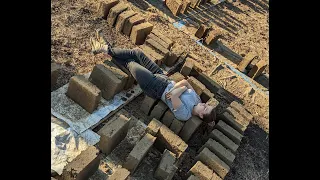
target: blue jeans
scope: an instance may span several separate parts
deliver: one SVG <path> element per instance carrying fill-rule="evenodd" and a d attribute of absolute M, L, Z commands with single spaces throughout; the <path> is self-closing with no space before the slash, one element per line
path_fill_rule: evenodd
<path fill-rule="evenodd" d="M 141 50 L 135 49 L 129 50 L 131 49 L 127 49 L 113 48 L 109 47 L 108 54 L 113 57 L 115 61 L 128 69 L 139 85 L 145 94 L 152 98 L 156 99 L 160 99 L 165 89 L 169 83 L 168 78 L 157 64 L 148 58 Z"/>

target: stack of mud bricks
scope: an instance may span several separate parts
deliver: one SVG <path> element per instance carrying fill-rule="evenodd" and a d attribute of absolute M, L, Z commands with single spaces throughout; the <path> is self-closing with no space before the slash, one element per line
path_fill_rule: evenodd
<path fill-rule="evenodd" d="M 170 11 L 171 11 L 173 15 L 178 16 L 180 13 L 183 14 L 187 11 L 188 8 L 191 4 L 192 0 L 167 0 L 165 1 L 166 5 Z"/>
<path fill-rule="evenodd" d="M 96 147 L 92 146 L 89 146 L 86 150 L 82 151 L 78 156 L 65 166 L 61 175 L 56 177 L 58 179 L 72 180 L 75 179 L 89 179 L 98 169 L 100 162 L 101 157 L 99 155 L 99 151 Z"/>
<path fill-rule="evenodd" d="M 153 29 L 146 39 L 145 44 L 141 45 L 140 48 L 148 58 L 155 62 L 158 65 L 166 64 L 167 66 L 171 66 L 175 63 L 175 59 L 174 61 L 170 60 L 170 50 L 174 43 L 172 40 L 165 36 L 157 30 Z"/>
<path fill-rule="evenodd" d="M 255 79 L 259 76 L 260 76 L 267 66 L 267 63 L 263 60 L 258 60 L 258 58 L 257 54 L 253 52 L 249 52 L 241 61 L 236 68 L 240 71 L 245 74 L 246 74 L 253 79 Z"/>
<path fill-rule="evenodd" d="M 201 179 L 223 179 L 227 175 L 234 160 L 236 151 L 238 148 L 243 137 L 244 132 L 246 129 L 249 123 L 254 117 L 241 105 L 235 101 L 230 104 L 230 106 L 219 117 L 220 120 L 218 122 L 215 126 L 213 131 L 210 133 L 208 141 L 199 149 L 198 154 L 195 159 L 195 163 L 193 167 L 189 170 L 189 174 L 192 174 L 197 177 Z"/>
<path fill-rule="evenodd" d="M 109 25 L 116 28 L 116 31 L 121 32 L 126 35 L 130 37 L 131 40 L 134 44 L 139 45 L 143 44 L 148 34 L 152 31 L 153 27 L 154 26 L 150 23 L 145 21 L 145 20 L 141 14 L 129 9 L 129 6 L 123 2 L 121 2 L 118 0 L 105 0 L 100 3 L 98 10 L 98 16 L 102 17 L 103 18 L 107 21 Z"/>
<path fill-rule="evenodd" d="M 166 126 L 156 119 L 152 119 L 148 126 L 146 130 L 147 134 L 151 134 L 153 136 L 157 138 L 157 139 L 154 144 L 157 149 L 161 152 L 163 152 L 160 163 L 159 164 L 155 172 L 154 176 L 156 179 L 167 180 L 171 180 L 174 175 L 178 168 L 177 168 L 181 162 L 186 152 L 185 152 L 188 147 L 188 146 L 182 139 Z"/>

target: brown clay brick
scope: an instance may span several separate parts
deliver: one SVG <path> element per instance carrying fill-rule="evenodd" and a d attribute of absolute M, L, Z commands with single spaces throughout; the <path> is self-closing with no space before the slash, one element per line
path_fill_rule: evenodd
<path fill-rule="evenodd" d="M 179 135 L 181 138 L 182 139 L 186 142 L 188 142 L 188 141 L 197 129 L 198 129 L 202 122 L 202 120 L 196 116 L 192 116 L 184 125 L 182 129 L 179 134 Z"/>
<path fill-rule="evenodd" d="M 128 77 L 126 84 L 125 84 L 123 89 L 126 90 L 130 88 L 134 85 L 135 79 L 132 75 L 130 71 L 124 66 L 117 62 L 115 58 L 113 57 L 112 56 L 111 62 L 112 62 L 125 73 L 129 76 Z"/>
<path fill-rule="evenodd" d="M 158 102 L 153 109 L 150 114 L 150 117 L 158 119 L 161 119 L 162 116 L 168 108 L 168 107 L 164 102 L 160 101 L 158 101 Z"/>
<path fill-rule="evenodd" d="M 173 113 L 172 113 L 170 109 L 168 109 L 165 113 L 162 119 L 162 122 L 165 126 L 170 127 L 170 126 L 173 121 L 175 117 Z"/>
<path fill-rule="evenodd" d="M 257 56 L 258 55 L 254 52 L 249 52 L 240 62 L 237 67 L 237 68 L 239 71 L 244 73 L 246 69 L 246 68 Z"/>
<path fill-rule="evenodd" d="M 201 100 L 201 101 L 205 103 L 209 101 L 209 99 L 214 97 L 214 94 L 209 91 L 211 90 L 209 90 L 206 88 L 205 88 L 200 96 Z"/>
<path fill-rule="evenodd" d="M 179 15 L 180 12 L 182 7 L 182 1 L 180 0 L 167 0 L 165 1 L 167 8 L 168 6 L 168 8 L 172 13 L 172 14 L 176 16 Z"/>
<path fill-rule="evenodd" d="M 215 93 L 219 92 L 217 91 L 222 88 L 219 84 L 203 73 L 199 73 L 199 76 L 197 76 L 197 79 L 208 88 L 211 92 Z"/>
<path fill-rule="evenodd" d="M 205 43 L 208 45 L 210 45 L 216 41 L 221 36 L 221 32 L 219 30 L 213 29 L 208 33 L 208 35 L 205 40 Z"/>
<path fill-rule="evenodd" d="M 131 10 L 127 10 L 118 15 L 117 21 L 115 27 L 116 31 L 121 32 L 122 32 L 124 24 L 125 21 L 129 18 L 135 15 L 136 13 L 137 15 L 137 13 Z"/>
<path fill-rule="evenodd" d="M 204 24 L 201 24 L 197 30 L 195 34 L 196 37 L 198 38 L 202 38 L 206 33 L 207 30 L 208 32 L 209 27 Z"/>
<path fill-rule="evenodd" d="M 171 48 L 174 43 L 173 41 L 161 33 L 156 29 L 153 29 L 151 33 L 155 35 L 156 36 L 169 45 L 169 48 Z"/>
<path fill-rule="evenodd" d="M 238 112 L 250 122 L 253 120 L 253 117 L 242 105 L 235 101 L 233 101 L 232 103 L 231 101 L 230 107 L 231 107 L 237 111 Z"/>
<path fill-rule="evenodd" d="M 185 123 L 185 122 L 179 120 L 175 118 L 174 118 L 170 126 L 170 128 L 175 134 L 179 134 L 179 133 L 183 127 Z"/>
<path fill-rule="evenodd" d="M 168 56 L 169 52 L 169 50 L 165 48 L 160 44 L 155 41 L 156 40 L 151 39 L 147 39 L 145 43 L 149 46 L 156 50 L 156 52 L 160 53 L 160 54 L 164 55 L 165 60 L 167 56 Z"/>
<path fill-rule="evenodd" d="M 209 137 L 215 140 L 225 147 L 226 148 L 230 150 L 233 154 L 235 154 L 237 149 L 238 149 L 239 145 L 235 144 L 234 142 L 221 132 L 217 129 L 215 129 L 210 133 Z"/>
<path fill-rule="evenodd" d="M 156 105 L 158 100 L 156 99 L 154 99 L 146 95 L 141 105 L 141 110 L 147 115 L 149 115 L 151 110 L 152 109 L 153 109 L 155 105 Z"/>
<path fill-rule="evenodd" d="M 175 173 L 178 168 L 175 166 L 176 156 L 175 154 L 166 149 L 165 149 L 161 158 L 161 160 L 155 172 L 154 177 L 157 179 L 162 179 L 171 180 Z"/>
<path fill-rule="evenodd" d="M 146 22 L 136 25 L 133 26 L 131 31 L 130 38 L 134 44 L 138 45 L 142 45 L 144 42 L 148 34 L 152 31 L 153 27 L 153 25 L 152 24 L 148 22 Z"/>
<path fill-rule="evenodd" d="M 66 93 L 67 96 L 77 103 L 87 111 L 91 113 L 97 108 L 101 98 L 101 93 L 100 89 L 90 82 L 83 76 L 81 75 L 77 75 L 79 76 L 73 76 L 70 80 L 67 92 Z"/>
<path fill-rule="evenodd" d="M 115 6 L 115 5 L 119 3 L 119 0 L 104 0 L 106 1 L 101 1 L 99 5 L 99 9 L 98 11 L 99 15 L 97 16 L 99 16 L 106 20 L 108 16 L 110 9 Z"/>
<path fill-rule="evenodd" d="M 248 76 L 252 78 L 253 79 L 254 79 L 260 75 L 261 75 L 263 71 L 264 71 L 267 66 L 267 64 L 264 60 L 260 60 L 257 64 L 253 66 L 253 67 L 248 74 Z"/>
<path fill-rule="evenodd" d="M 165 63 L 166 63 L 166 65 L 170 67 L 174 65 L 179 57 L 185 52 L 185 47 L 176 43 L 175 43 L 173 47 L 171 49 L 168 55 L 167 59 Z"/>
<path fill-rule="evenodd" d="M 215 127 L 220 131 L 222 132 L 238 145 L 239 145 L 243 137 L 243 135 L 242 135 L 237 131 L 230 126 L 226 124 L 226 123 L 221 120 L 216 124 L 216 126 Z"/>
<path fill-rule="evenodd" d="M 196 93 L 200 96 L 202 93 L 206 88 L 202 83 L 192 76 L 187 79 L 187 80 L 191 86 L 192 86 Z"/>
<path fill-rule="evenodd" d="M 209 99 L 206 103 L 207 104 L 214 107 L 215 108 L 219 105 L 219 101 L 217 100 L 213 97 Z"/>
<path fill-rule="evenodd" d="M 139 46 L 143 52 L 149 59 L 153 61 L 158 65 L 160 66 L 164 61 L 164 56 L 158 53 L 153 49 L 148 46 L 147 47 L 144 43 L 144 45 Z"/>
<path fill-rule="evenodd" d="M 124 11 L 128 9 L 128 6 L 122 2 L 119 2 L 119 3 L 115 5 L 115 6 L 110 9 L 107 19 L 108 24 L 112 26 L 114 26 L 116 22 L 118 15 Z"/>
<path fill-rule="evenodd" d="M 151 32 L 147 37 L 147 39 L 152 39 L 158 43 L 164 48 L 168 50 L 170 49 L 170 45 L 157 36 Z"/>
<path fill-rule="evenodd" d="M 170 76 L 169 75 L 169 79 L 174 81 L 177 82 L 181 81 L 182 80 L 186 78 L 181 74 L 182 73 L 176 72 Z"/>
<path fill-rule="evenodd" d="M 212 169 L 211 169 L 200 161 L 197 161 L 193 167 L 189 170 L 189 174 L 191 173 L 197 177 L 201 180 L 221 180 L 221 178 L 220 178 L 214 173 Z"/>
<path fill-rule="evenodd" d="M 147 127 L 146 132 L 154 136 L 156 136 L 159 130 L 162 125 L 162 123 L 156 119 L 154 117 L 150 122 Z"/>
<path fill-rule="evenodd" d="M 220 118 L 220 119 L 224 120 L 227 124 L 236 130 L 241 134 L 243 135 L 246 128 L 246 126 L 244 126 L 237 121 L 229 112 L 225 112 L 219 116 Z"/>
<path fill-rule="evenodd" d="M 112 175 L 108 177 L 108 180 L 126 180 L 130 173 L 131 172 L 124 168 L 119 168 L 117 169 L 116 169 L 114 173 Z"/>
<path fill-rule="evenodd" d="M 133 26 L 141 23 L 145 22 L 145 20 L 142 16 L 142 15 L 138 13 L 138 14 L 135 15 L 125 20 L 124 26 L 123 29 L 123 34 L 124 34 L 130 37 L 131 31 Z"/>
<path fill-rule="evenodd" d="M 182 14 L 184 14 L 190 6 L 191 2 L 190 0 L 182 0 L 182 6 L 180 12 Z"/>

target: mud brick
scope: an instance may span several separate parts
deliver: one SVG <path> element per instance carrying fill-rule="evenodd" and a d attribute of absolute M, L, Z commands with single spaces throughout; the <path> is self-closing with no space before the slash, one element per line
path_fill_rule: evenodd
<path fill-rule="evenodd" d="M 141 23 L 145 22 L 145 20 L 142 16 L 142 15 L 138 13 L 138 14 L 135 15 L 125 20 L 124 26 L 123 29 L 123 33 L 128 36 L 130 37 L 132 28 L 135 25 L 137 25 Z"/>
<path fill-rule="evenodd" d="M 228 103 L 230 103 L 236 99 L 237 99 L 237 97 L 228 91 L 222 88 L 218 90 L 217 93 L 218 94 L 224 98 Z"/>
<path fill-rule="evenodd" d="M 191 2 L 190 6 L 193 8 L 196 8 L 200 2 L 202 0 L 190 0 Z"/>
<path fill-rule="evenodd" d="M 202 122 L 202 120 L 196 116 L 192 116 L 185 124 L 179 134 L 179 135 L 185 142 L 189 142 L 188 141 L 191 137 L 201 124 Z"/>
<path fill-rule="evenodd" d="M 238 65 L 237 68 L 240 72 L 244 73 L 246 72 L 246 68 L 256 57 L 257 59 L 257 54 L 254 52 L 249 52 L 241 61 Z"/>
<path fill-rule="evenodd" d="M 195 58 L 193 61 L 194 64 L 193 69 L 195 72 L 192 73 L 192 72 L 188 75 L 193 76 L 199 76 L 199 73 L 201 73 L 205 71 L 205 69 L 202 64 L 199 63 L 195 61 Z"/>
<path fill-rule="evenodd" d="M 185 52 L 185 47 L 176 43 L 175 43 L 173 47 L 171 49 L 169 53 L 166 61 L 166 65 L 170 67 L 174 65 L 179 57 Z"/>
<path fill-rule="evenodd" d="M 54 63 L 51 63 L 51 87 L 55 85 L 57 81 L 59 73 L 59 69 L 60 69 L 58 64 Z"/>
<path fill-rule="evenodd" d="M 249 124 L 250 122 L 234 109 L 231 107 L 229 107 L 225 109 L 225 113 L 222 114 L 221 118 L 228 122 L 233 120 L 235 121 L 242 126 L 242 131 L 244 131 Z"/>
<path fill-rule="evenodd" d="M 194 66 L 194 60 L 188 57 L 187 57 L 185 62 L 180 71 L 181 74 L 186 77 L 189 76 L 190 73 Z"/>
<path fill-rule="evenodd" d="M 204 102 L 205 103 L 209 101 L 209 99 L 214 97 L 214 94 L 210 92 L 210 89 L 209 91 L 206 87 L 206 89 L 204 89 L 201 95 L 200 96 L 200 97 L 203 103 Z"/>
<path fill-rule="evenodd" d="M 191 3 L 191 1 L 189 0 L 182 0 L 182 6 L 180 12 L 182 14 L 184 14 L 187 10 L 189 7 Z"/>
<path fill-rule="evenodd" d="M 98 148 L 104 153 L 107 155 L 111 153 L 114 148 L 124 139 L 127 133 L 129 124 L 131 118 L 129 118 L 119 112 L 99 130 L 98 133 L 101 136 L 98 144 Z"/>
<path fill-rule="evenodd" d="M 214 140 L 210 138 L 208 140 L 202 147 L 198 152 L 200 152 L 205 148 L 207 148 L 217 156 L 223 161 L 230 167 L 235 158 L 235 155 L 230 152 L 232 151 L 230 151 L 223 146 L 221 144 Z"/>
<path fill-rule="evenodd" d="M 161 126 L 157 136 L 158 140 L 164 144 L 165 148 L 176 154 L 177 159 L 179 159 L 183 154 L 187 148 L 188 146 L 180 137 L 172 132 L 169 128 L 165 126 Z"/>
<path fill-rule="evenodd" d="M 167 8 L 168 6 L 168 8 L 172 13 L 172 14 L 176 16 L 179 15 L 182 7 L 182 1 L 180 0 L 167 0 L 165 1 Z"/>
<path fill-rule="evenodd" d="M 230 126 L 236 130 L 241 134 L 243 135 L 246 128 L 246 126 L 244 126 L 237 121 L 229 112 L 224 112 L 223 114 L 218 117 L 223 120 Z"/>
<path fill-rule="evenodd" d="M 131 172 L 124 168 L 119 168 L 117 169 L 116 169 L 114 173 L 112 175 L 108 177 L 108 180 L 126 180 L 130 173 Z"/>
<path fill-rule="evenodd" d="M 173 81 L 178 82 L 184 79 L 185 78 L 181 73 L 177 72 L 176 72 L 170 76 L 169 75 L 169 79 Z"/>
<path fill-rule="evenodd" d="M 205 36 L 203 35 L 207 34 L 205 33 L 208 32 L 209 28 L 207 25 L 203 24 L 201 24 L 197 30 L 195 34 L 195 35 L 197 38 L 201 38 Z"/>
<path fill-rule="evenodd" d="M 150 110 L 153 109 L 155 105 L 156 105 L 158 100 L 156 99 L 154 99 L 146 95 L 142 104 L 141 105 L 141 110 L 147 115 L 148 115 L 150 114 Z"/>
<path fill-rule="evenodd" d="M 203 73 L 199 73 L 199 76 L 197 76 L 197 79 L 203 84 L 211 91 L 209 92 L 216 93 L 217 93 L 219 89 L 223 88 L 217 83 L 209 77 Z"/>
<path fill-rule="evenodd" d="M 261 75 L 263 71 L 264 71 L 267 66 L 267 64 L 264 60 L 260 60 L 257 64 L 253 66 L 253 67 L 248 74 L 248 76 L 252 78 L 253 79 L 254 79 L 260 75 Z"/>
<path fill-rule="evenodd" d="M 170 45 L 157 36 L 151 32 L 147 37 L 147 41 L 149 39 L 151 39 L 157 42 L 158 43 L 164 48 L 168 50 L 170 49 Z"/>
<path fill-rule="evenodd" d="M 149 59 L 153 61 L 158 65 L 160 66 L 164 61 L 164 56 L 158 53 L 153 49 L 151 47 L 144 45 L 140 45 L 142 46 L 139 46 L 143 52 Z"/>
<path fill-rule="evenodd" d="M 190 175 L 187 180 L 201 180 L 199 178 L 193 175 Z"/>
<path fill-rule="evenodd" d="M 220 180 L 222 179 L 218 177 L 217 174 L 214 173 L 212 169 L 211 169 L 200 161 L 197 161 L 193 167 L 189 170 L 188 174 L 192 174 L 191 173 L 197 177 L 201 180 Z"/>
<path fill-rule="evenodd" d="M 165 126 L 170 127 L 170 126 L 172 123 L 175 117 L 173 113 L 172 113 L 170 109 L 168 109 L 165 113 L 162 119 L 162 122 Z"/>
<path fill-rule="evenodd" d="M 97 16 L 99 16 L 106 20 L 108 16 L 110 9 L 115 6 L 115 5 L 119 3 L 119 0 L 104 0 L 106 1 L 102 1 L 100 2 L 98 11 L 99 15 Z"/>
<path fill-rule="evenodd" d="M 235 101 L 233 101 L 232 103 L 231 101 L 230 107 L 231 107 L 238 112 L 250 122 L 253 120 L 253 117 L 242 105 Z"/>
<path fill-rule="evenodd" d="M 119 14 L 128 9 L 128 6 L 125 4 L 121 2 L 119 2 L 119 3 L 115 5 L 115 6 L 110 9 L 107 19 L 108 24 L 112 26 L 114 26 L 117 18 Z"/>
<path fill-rule="evenodd" d="M 216 124 L 216 128 L 220 131 L 222 132 L 232 140 L 238 145 L 240 144 L 241 140 L 243 137 L 243 135 L 242 135 L 237 131 L 231 127 L 221 120 Z"/>
<path fill-rule="evenodd" d="M 155 106 L 151 112 L 150 117 L 158 119 L 161 119 L 162 116 L 168 108 L 168 107 L 164 102 L 160 101 Z"/>
<path fill-rule="evenodd" d="M 128 156 L 124 165 L 122 166 L 127 169 L 132 173 L 134 172 L 137 167 L 143 159 L 150 149 L 154 143 L 156 139 L 156 137 L 152 136 L 153 135 L 147 133 L 135 146 Z"/>
<path fill-rule="evenodd" d="M 102 96 L 102 97 L 108 100 L 112 98 L 116 94 L 123 90 L 128 78 L 128 75 L 126 74 L 117 67 L 113 62 L 109 61 L 105 61 L 104 64 L 97 64 L 94 68 L 89 78 L 89 81 L 96 85 L 100 90 L 101 88 Z"/>
<path fill-rule="evenodd" d="M 71 180 L 72 179 L 82 180 L 89 179 L 89 177 L 93 175 L 98 169 L 100 163 L 100 159 L 99 154 L 98 156 L 99 151 L 96 147 L 92 146 L 89 146 L 86 150 L 82 151 L 79 155 L 64 167 L 62 175 L 61 174 L 62 179 Z"/>
<path fill-rule="evenodd" d="M 153 29 L 151 33 L 158 37 L 159 38 L 163 41 L 167 43 L 169 46 L 170 49 L 174 43 L 173 41 L 158 31 L 159 30 Z"/>
<path fill-rule="evenodd" d="M 207 45 L 211 45 L 213 43 L 218 40 L 218 37 L 219 39 L 222 35 L 221 31 L 220 31 L 216 29 L 212 29 L 208 34 L 208 35 L 205 40 L 205 42 Z"/>
<path fill-rule="evenodd" d="M 234 155 L 239 146 L 236 144 L 230 139 L 217 129 L 215 129 L 210 133 L 209 137 L 215 140 L 225 147 L 226 148 L 230 150 Z"/>
<path fill-rule="evenodd" d="M 169 53 L 169 50 L 165 48 L 160 44 L 155 41 L 156 40 L 151 39 L 147 39 L 146 42 L 146 44 L 156 50 L 156 52 L 157 52 L 165 56 L 164 58 L 166 59 Z"/>
<path fill-rule="evenodd" d="M 194 89 L 196 93 L 200 96 L 204 90 L 205 89 L 207 88 L 202 84 L 202 83 L 192 76 L 187 79 L 187 80 L 189 83 Z"/>
<path fill-rule="evenodd" d="M 123 89 L 126 90 L 130 88 L 134 85 L 135 79 L 132 75 L 130 71 L 124 66 L 117 62 L 115 58 L 113 57 L 112 56 L 111 62 L 112 62 L 125 73 L 129 76 L 128 77 L 127 81 L 124 86 Z"/>
<path fill-rule="evenodd" d="M 118 15 L 117 21 L 115 27 L 116 31 L 121 32 L 122 32 L 124 25 L 125 21 L 129 18 L 135 15 L 136 13 L 137 15 L 137 13 L 131 10 L 126 10 L 128 11 L 125 11 Z"/>
<path fill-rule="evenodd" d="M 156 136 L 159 130 L 162 125 L 162 123 L 156 119 L 154 118 L 153 118 L 150 123 L 149 123 L 147 127 L 146 132 L 154 136 Z"/>
<path fill-rule="evenodd" d="M 175 173 L 178 168 L 175 166 L 176 156 L 175 154 L 166 149 L 165 149 L 162 156 L 161 160 L 155 172 L 154 176 L 156 179 L 171 180 Z"/>
<path fill-rule="evenodd" d="M 198 155 L 196 158 L 196 160 L 198 160 L 205 164 L 206 165 L 210 168 L 221 177 L 224 178 L 229 171 L 230 169 L 230 167 L 218 157 L 212 152 L 209 149 L 205 147 Z"/>
<path fill-rule="evenodd" d="M 81 75 L 77 76 L 73 76 L 70 80 L 68 88 L 66 95 L 90 113 L 91 113 L 97 108 L 101 98 L 101 93 L 100 89 L 90 82 L 84 77 L 84 76 Z"/>
<path fill-rule="evenodd" d="M 170 128 L 175 134 L 179 134 L 179 133 L 183 127 L 185 123 L 185 122 L 179 120 L 175 118 L 174 118 L 170 126 Z"/>
<path fill-rule="evenodd" d="M 207 104 L 214 107 L 215 108 L 219 105 L 219 101 L 217 100 L 213 97 L 209 99 L 206 103 Z"/>
<path fill-rule="evenodd" d="M 138 45 L 142 45 L 144 42 L 147 36 L 152 30 L 153 26 L 152 24 L 148 22 L 146 22 L 136 25 L 133 26 L 131 31 L 130 38 L 134 44 Z"/>

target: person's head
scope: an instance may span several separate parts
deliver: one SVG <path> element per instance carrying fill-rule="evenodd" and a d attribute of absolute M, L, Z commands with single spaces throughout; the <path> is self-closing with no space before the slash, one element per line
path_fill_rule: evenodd
<path fill-rule="evenodd" d="M 199 116 L 203 121 L 207 123 L 212 123 L 210 122 L 216 121 L 216 112 L 214 107 L 209 105 L 205 103 L 200 103 L 196 105 L 193 110 L 195 114 Z"/>

